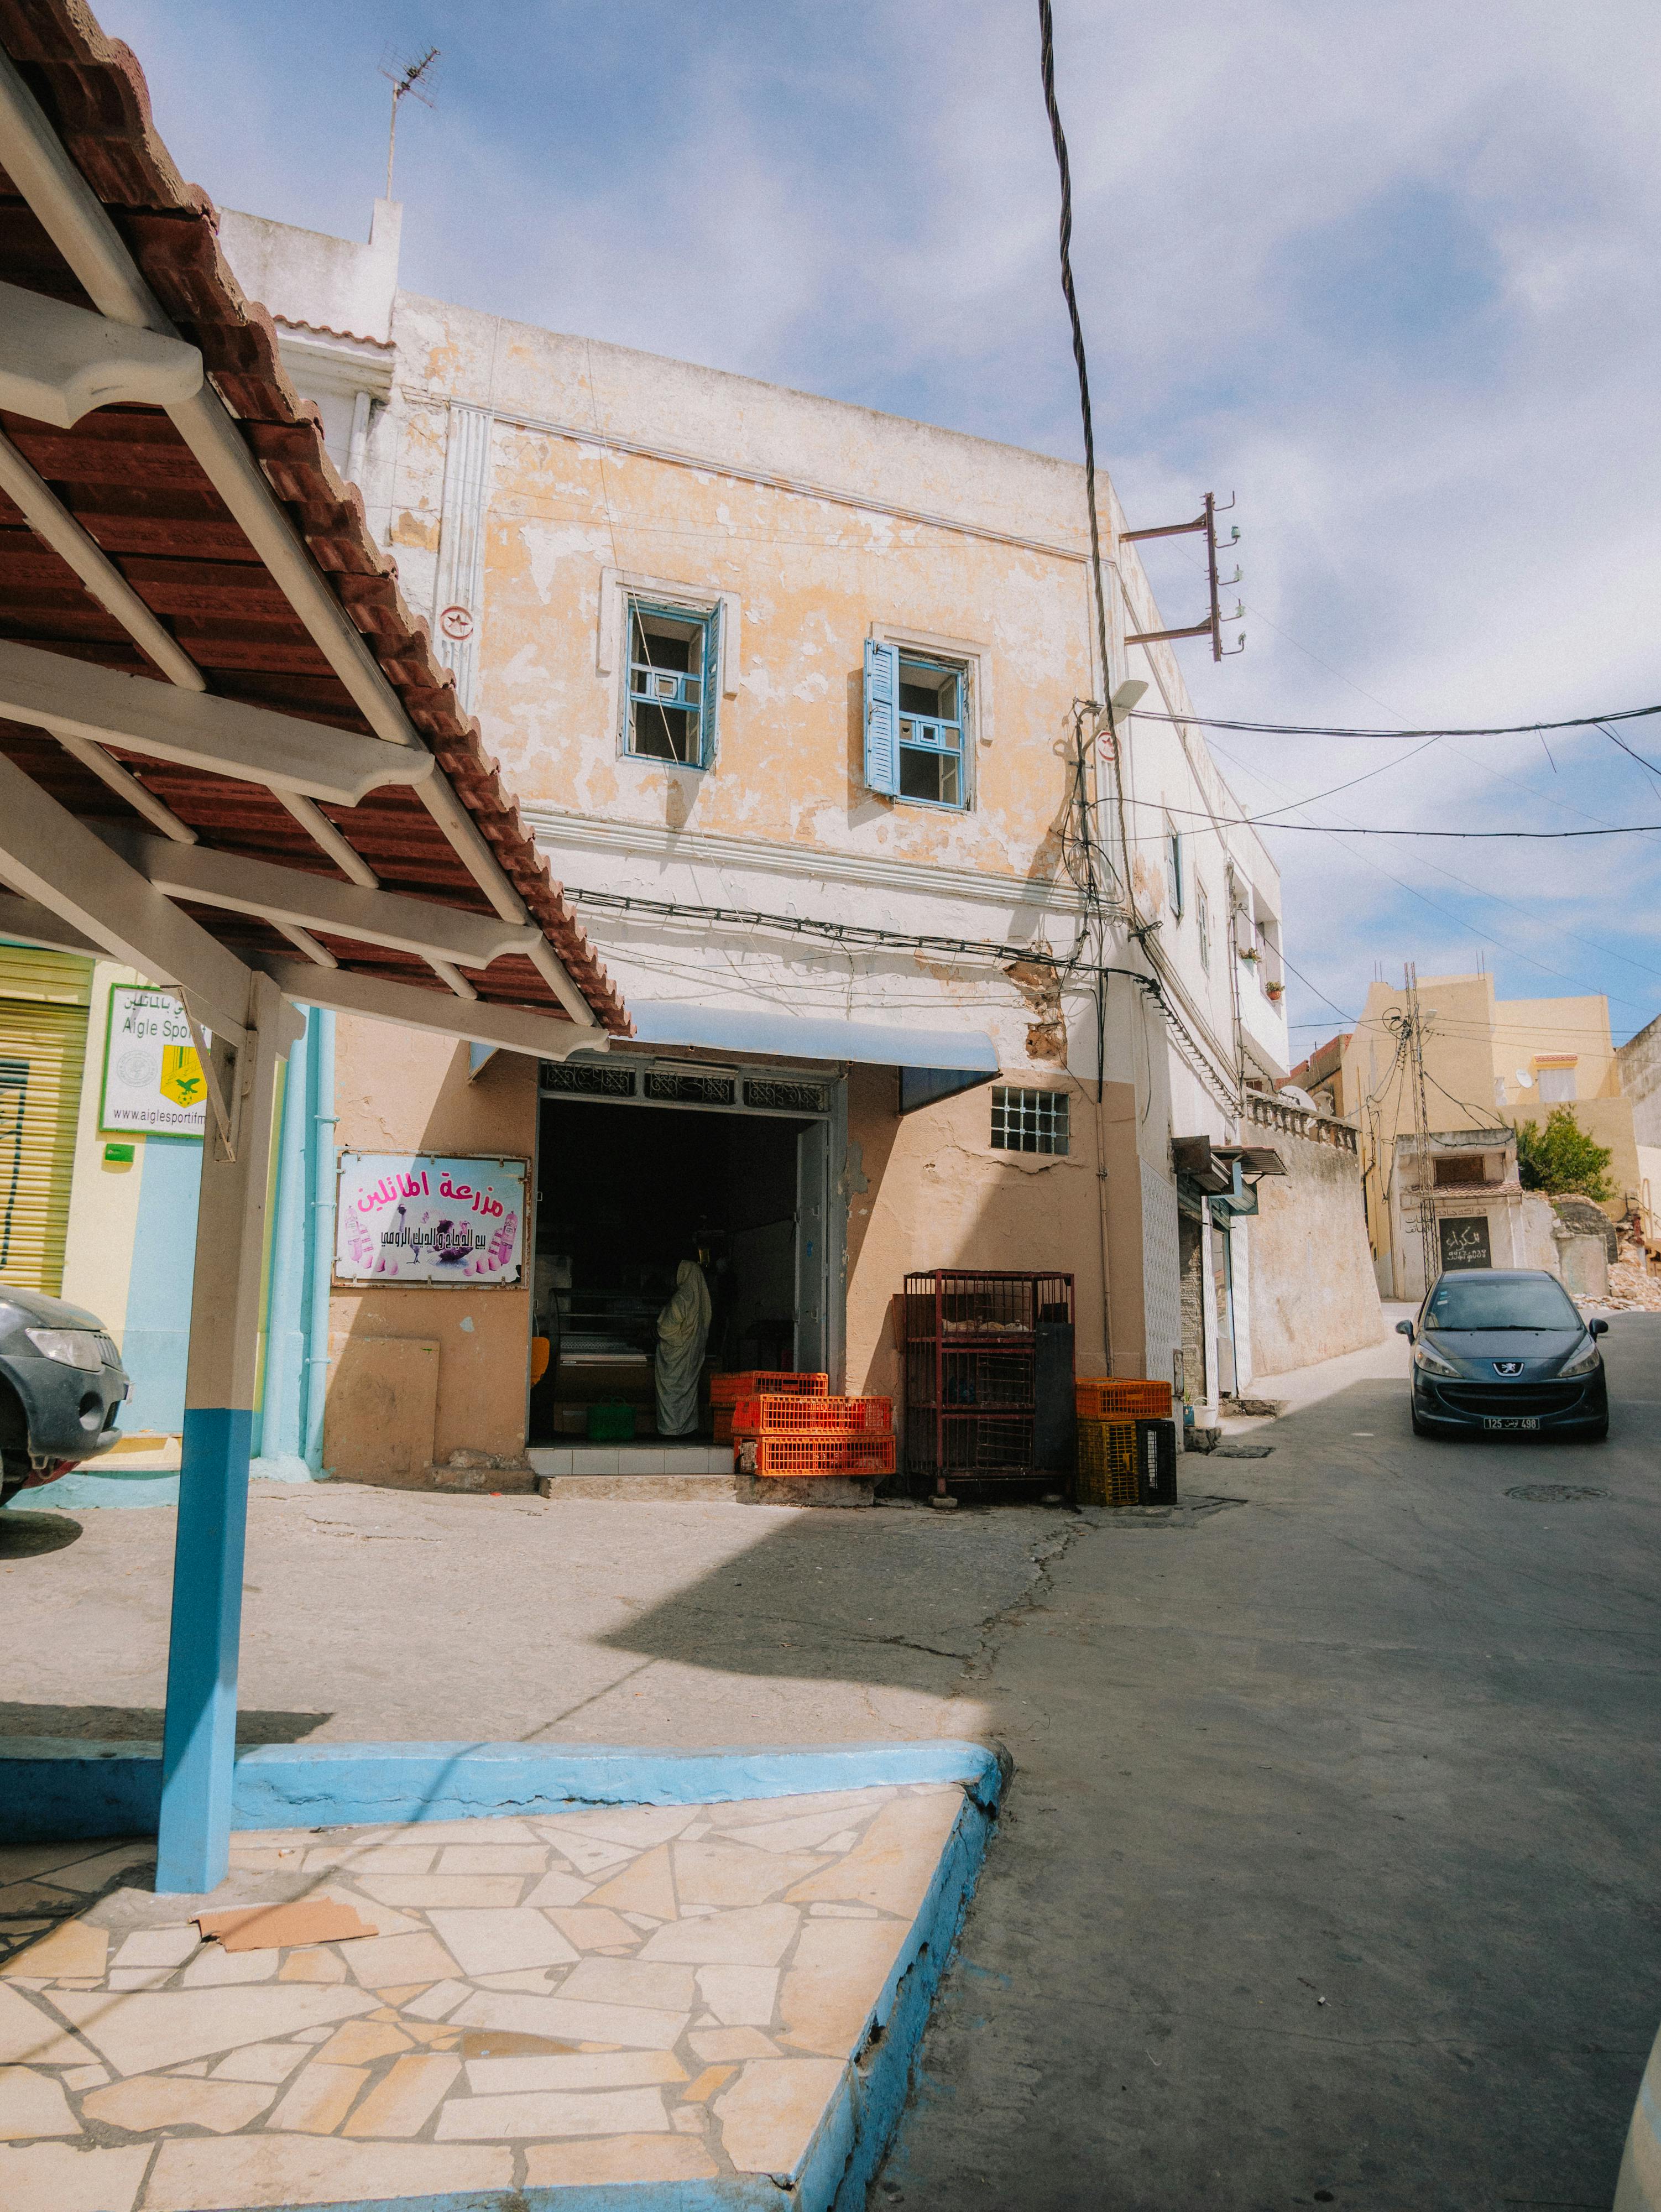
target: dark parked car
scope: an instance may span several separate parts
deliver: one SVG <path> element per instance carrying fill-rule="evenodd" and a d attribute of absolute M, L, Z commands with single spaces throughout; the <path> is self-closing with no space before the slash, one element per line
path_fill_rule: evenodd
<path fill-rule="evenodd" d="M 1597 1340 L 1608 1331 L 1605 1320 L 1585 1322 L 1555 1277 L 1544 1271 L 1470 1270 L 1441 1274 L 1432 1285 L 1415 1322 L 1403 1321 L 1397 1328 L 1413 1342 L 1411 1396 L 1413 1429 L 1422 1436 L 1469 1431 L 1559 1434 L 1599 1439 L 1607 1435 L 1609 1417 L 1606 1376 Z"/>
<path fill-rule="evenodd" d="M 0 1504 L 23 1486 L 50 1480 L 77 1463 L 110 1449 L 118 1439 L 117 1416 L 130 1387 L 118 1348 L 95 1316 L 77 1307 L 31 1291 L 0 1285 Z"/>

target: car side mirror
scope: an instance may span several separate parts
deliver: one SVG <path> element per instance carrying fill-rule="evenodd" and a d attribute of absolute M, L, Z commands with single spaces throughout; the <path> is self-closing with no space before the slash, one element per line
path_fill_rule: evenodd
<path fill-rule="evenodd" d="M 1415 1338 L 1415 1324 L 1409 1320 L 1401 1320 L 1396 1325 L 1396 1333 L 1402 1334 L 1410 1341 Z"/>
<path fill-rule="evenodd" d="M 1608 1334 L 1609 1324 L 1606 1320 L 1600 1318 L 1594 1318 L 1588 1322 L 1588 1334 L 1594 1338 L 1600 1338 Z"/>

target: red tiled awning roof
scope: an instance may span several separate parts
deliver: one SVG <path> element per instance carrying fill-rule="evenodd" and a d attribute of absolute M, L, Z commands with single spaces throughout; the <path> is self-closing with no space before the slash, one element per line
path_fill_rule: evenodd
<path fill-rule="evenodd" d="M 181 178 L 153 126 L 142 72 L 127 47 L 107 39 L 78 0 L 0 0 L 0 40 L 106 212 L 162 308 L 193 346 L 312 562 L 603 1029 L 623 1036 L 632 1029 L 621 999 L 543 862 L 429 638 L 398 591 L 396 564 L 373 544 L 357 489 L 342 480 L 324 448 L 318 410 L 299 397 L 282 368 L 270 315 L 245 298 L 220 248 L 211 204 Z M 198 667 L 209 693 L 360 732 L 369 725 L 167 414 L 149 407 L 98 408 L 67 430 L 0 412 L 4 434 Z M 122 626 L 0 494 L 0 636 L 137 674 L 158 674 Z M 115 757 L 214 850 L 282 863 L 340 879 L 340 872 L 268 788 L 111 747 Z M 427 810 L 409 788 L 394 786 L 322 811 L 387 890 L 486 915 L 491 903 Z M 43 732 L 0 720 L 0 750 L 81 817 L 147 827 L 124 800 Z M 9 177 L 0 169 L 0 280 L 84 307 L 93 303 Z M 483 1002 L 564 1016 L 555 992 L 528 958 L 506 954 L 469 975 Z M 444 992 L 445 987 L 418 957 L 315 932 L 345 970 Z M 259 920 L 191 904 L 185 910 L 244 958 L 294 959 L 291 942 Z"/>

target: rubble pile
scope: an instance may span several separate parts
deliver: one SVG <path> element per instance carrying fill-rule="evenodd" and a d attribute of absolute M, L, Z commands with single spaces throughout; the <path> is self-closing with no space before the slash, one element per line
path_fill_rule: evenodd
<path fill-rule="evenodd" d="M 1611 1265 L 1609 1270 L 1608 1295 L 1596 1299 L 1579 1297 L 1575 1302 L 1582 1310 L 1601 1311 L 1639 1310 L 1661 1312 L 1661 1273 L 1646 1273 L 1641 1262 L 1624 1259 Z"/>

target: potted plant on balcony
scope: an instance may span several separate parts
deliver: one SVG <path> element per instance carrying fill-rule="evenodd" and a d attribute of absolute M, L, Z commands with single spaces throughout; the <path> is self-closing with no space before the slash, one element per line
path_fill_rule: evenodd
<path fill-rule="evenodd" d="M 1244 963 L 1258 965 L 1261 963 L 1263 954 L 1254 946 L 1248 945 L 1239 951 L 1239 957 Z"/>
<path fill-rule="evenodd" d="M 1278 1003 L 1283 997 L 1286 987 L 1282 981 L 1270 981 L 1264 985 L 1265 994 L 1271 1001 Z"/>

